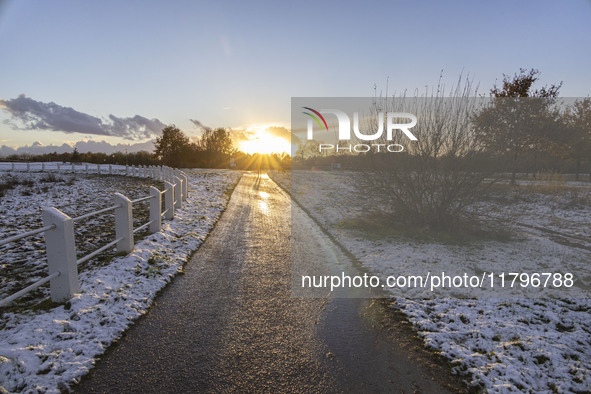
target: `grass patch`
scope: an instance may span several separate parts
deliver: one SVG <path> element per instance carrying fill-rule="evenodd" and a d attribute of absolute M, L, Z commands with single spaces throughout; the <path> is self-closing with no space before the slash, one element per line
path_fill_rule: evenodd
<path fill-rule="evenodd" d="M 15 188 L 17 185 L 29 186 L 29 187 L 34 185 L 34 181 L 29 179 L 20 179 L 12 175 L 5 175 L 0 182 L 0 197 L 3 197 L 6 193 L 8 191 Z"/>
<path fill-rule="evenodd" d="M 46 298 L 40 302 L 35 304 L 29 308 L 27 308 L 28 310 L 37 311 L 47 311 L 53 308 L 64 304 L 62 303 L 57 303 L 52 301 L 51 298 Z"/>
<path fill-rule="evenodd" d="M 355 231 L 363 235 L 363 237 L 369 240 L 379 240 L 397 238 L 408 238 L 414 241 L 425 243 L 460 244 L 460 245 L 483 241 L 491 241 L 508 242 L 512 240 L 511 234 L 507 230 L 492 228 L 494 229 L 485 229 L 479 224 L 475 222 L 467 222 L 454 231 L 436 231 L 426 227 L 406 225 L 396 220 L 395 216 L 381 213 L 374 213 L 362 218 L 349 219 L 341 221 L 338 225 L 341 228 Z"/>
<path fill-rule="evenodd" d="M 533 357 L 535 361 L 533 362 L 539 365 L 541 365 L 545 363 L 550 360 L 547 356 L 543 355 L 538 355 Z"/>
<path fill-rule="evenodd" d="M 53 183 L 62 182 L 63 180 L 55 175 L 54 173 L 48 173 L 39 179 L 40 182 L 45 183 Z"/>

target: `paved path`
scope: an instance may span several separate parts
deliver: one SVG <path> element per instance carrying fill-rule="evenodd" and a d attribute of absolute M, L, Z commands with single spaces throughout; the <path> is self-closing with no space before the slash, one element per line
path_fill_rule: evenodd
<path fill-rule="evenodd" d="M 376 392 L 441 392 L 445 389 L 423 368 L 419 366 L 378 329 L 372 328 L 372 322 L 365 312 L 368 301 L 356 299 L 296 298 L 291 295 L 291 240 L 298 239 L 297 253 L 315 253 L 305 261 L 344 261 L 335 247 L 319 237 L 313 223 L 302 219 L 304 215 L 296 208 L 293 213 L 301 218 L 291 231 L 291 206 L 289 197 L 265 176 L 246 174 L 236 188 L 226 211 L 209 237 L 185 268 L 185 274 L 176 278 L 156 300 L 145 316 L 139 319 L 105 355 L 76 389 L 80 392 Z"/>

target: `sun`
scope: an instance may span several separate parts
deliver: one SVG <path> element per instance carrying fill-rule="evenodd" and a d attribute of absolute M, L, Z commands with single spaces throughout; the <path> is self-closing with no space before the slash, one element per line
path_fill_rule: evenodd
<path fill-rule="evenodd" d="M 250 139 L 240 142 L 238 149 L 248 154 L 255 154 L 290 153 L 291 149 L 290 142 L 283 138 L 271 135 L 265 128 L 258 128 L 250 130 L 253 131 Z"/>

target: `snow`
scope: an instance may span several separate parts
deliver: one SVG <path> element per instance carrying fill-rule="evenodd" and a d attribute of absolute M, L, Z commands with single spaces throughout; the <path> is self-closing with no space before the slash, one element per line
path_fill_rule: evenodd
<path fill-rule="evenodd" d="M 0 325 L 0 390 L 62 392 L 92 368 L 96 359 L 130 324 L 147 310 L 156 294 L 180 271 L 191 254 L 203 241 L 226 205 L 230 189 L 239 178 L 240 172 L 202 170 L 189 172 L 190 198 L 172 222 L 163 222 L 162 233 L 145 236 L 129 256 L 115 257 L 109 262 L 91 261 L 80 274 L 81 292 L 66 304 L 48 309 L 23 308 L 48 296 L 45 289 L 17 310 L 3 313 Z M 471 385 L 490 392 L 526 391 L 541 392 L 589 391 L 591 384 L 591 304 L 590 298 L 577 298 L 550 291 L 545 298 L 524 298 L 509 294 L 505 297 L 438 297 L 410 298 L 391 293 L 392 305 L 405 313 L 427 346 L 450 360 L 454 372 L 463 375 Z M 535 229 L 524 229 L 517 240 L 506 243 L 487 241 L 466 246 L 397 238 L 368 239 L 366 235 L 342 227 L 341 223 L 366 212 L 371 201 L 348 180 L 349 173 L 316 172 L 299 179 L 296 197 L 315 218 L 358 258 L 369 272 L 382 276 L 410 271 L 422 262 L 441 269 L 506 270 L 510 263 L 518 262 L 531 269 L 542 264 L 552 267 L 563 266 L 575 271 L 587 286 L 591 281 L 591 253 L 586 249 L 563 244 Z M 42 205 L 54 205 L 70 214 L 87 212 L 103 206 L 112 191 L 124 189 L 131 198 L 142 197 L 151 181 L 120 177 L 60 174 L 64 181 L 42 182 L 43 173 L 17 174 L 18 180 L 31 179 L 32 183 L 17 186 L 0 199 L 0 239 L 27 229 L 39 227 L 38 216 Z M 511 217 L 518 222 L 588 238 L 591 225 L 591 191 L 583 184 L 572 186 L 565 195 L 534 189 L 518 196 L 499 196 L 499 200 L 487 201 L 487 210 L 503 218 Z M 42 244 L 41 238 L 32 238 L 21 250 L 1 249 L 0 263 L 4 272 L 8 264 L 21 261 L 24 282 L 44 276 L 43 253 L 35 252 Z M 79 233 L 94 250 L 109 233 L 99 220 L 80 225 Z M 288 188 L 291 180 L 287 174 L 274 174 L 273 178 Z M 23 284 L 11 276 L 6 284 Z"/>
<path fill-rule="evenodd" d="M 62 174 L 34 172 L 35 173 L 0 173 L 0 184 L 7 182 L 17 183 L 13 188 L 6 191 L 4 196 L 0 197 L 0 239 L 42 227 L 41 212 L 44 207 L 55 207 L 72 217 L 99 210 L 112 204 L 112 193 L 123 191 L 129 198 L 134 199 L 147 195 L 149 186 L 153 184 L 162 189 L 162 183 L 147 179 L 121 176 L 74 175 L 67 173 Z M 47 276 L 47 265 L 44 247 L 43 235 L 39 234 L 1 247 L 0 263 L 3 274 L 0 280 L 0 298 L 3 298 L 40 279 Z M 75 224 L 78 258 L 97 249 L 114 238 L 114 215 L 110 213 L 89 218 Z M 138 227 L 147 221 L 148 212 L 146 203 L 134 205 L 134 227 Z M 19 304 L 28 301 L 33 303 L 48 294 L 48 288 L 44 287 L 19 300 Z M 95 258 L 78 268 L 82 270 L 101 263 L 100 258 Z"/>
<path fill-rule="evenodd" d="M 578 247 L 563 243 L 540 230 L 512 224 L 512 229 L 519 235 L 511 242 L 481 241 L 465 245 L 391 236 L 374 238 L 359 230 L 347 229 L 342 223 L 355 220 L 373 211 L 378 198 L 356 188 L 357 173 L 316 171 L 287 174 L 273 174 L 272 178 L 283 186 L 348 250 L 360 261 L 369 273 L 382 277 L 425 271 L 467 272 L 538 271 L 542 269 L 577 273 L 577 285 L 567 291 L 546 290 L 540 295 L 506 290 L 486 296 L 473 292 L 432 293 L 424 291 L 410 297 L 400 290 L 387 288 L 392 307 L 402 310 L 429 348 L 450 360 L 454 372 L 464 376 L 469 384 L 489 392 L 562 392 L 571 391 L 588 392 L 591 386 L 591 302 L 588 291 L 591 280 L 591 255 L 588 238 L 591 227 L 591 189 L 588 184 L 564 184 L 560 192 L 554 187 L 550 192 L 540 185 L 512 195 L 499 195 L 498 200 L 486 201 L 486 211 L 507 222 L 512 221 L 577 236 Z"/>
<path fill-rule="evenodd" d="M 95 360 L 136 319 L 145 312 L 158 292 L 180 272 L 192 253 L 203 241 L 225 208 L 229 197 L 229 191 L 242 175 L 238 172 L 219 170 L 189 170 L 189 198 L 181 210 L 176 212 L 174 220 L 164 222 L 160 233 L 148 235 L 135 244 L 135 249 L 127 256 L 114 257 L 108 264 L 89 266 L 79 274 L 81 292 L 65 304 L 48 309 L 29 309 L 3 313 L 0 334 L 0 389 L 11 392 L 28 391 L 58 392 L 65 390 L 93 367 Z M 97 187 L 105 186 L 105 182 L 90 178 L 75 180 L 83 195 L 102 203 L 101 195 Z M 20 205 L 27 206 L 32 217 L 38 213 L 37 200 L 30 204 L 16 189 L 17 194 L 6 196 L 20 201 Z M 69 205 L 77 199 L 70 196 L 64 205 Z M 59 196 L 63 196 L 62 191 L 51 189 Z M 118 182 L 119 191 L 125 185 Z M 37 268 L 43 264 L 32 264 Z M 51 190 L 44 195 L 52 195 Z M 83 205 L 88 208 L 88 200 Z M 46 203 L 56 202 L 50 199 Z"/>

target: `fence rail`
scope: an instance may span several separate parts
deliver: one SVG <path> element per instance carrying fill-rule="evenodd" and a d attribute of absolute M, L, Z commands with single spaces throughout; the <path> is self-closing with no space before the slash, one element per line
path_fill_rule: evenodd
<path fill-rule="evenodd" d="M 0 246 L 25 238 L 31 236 L 53 229 L 54 227 L 52 224 L 51 226 L 47 226 L 31 231 L 23 233 L 1 240 L 0 241 Z"/>
<path fill-rule="evenodd" d="M 182 171 L 176 170 L 166 166 L 147 166 L 141 165 L 137 166 L 105 164 L 77 163 L 70 163 L 68 164 L 55 162 L 41 163 L 29 163 L 5 162 L 0 164 L 0 172 L 44 172 L 67 173 L 84 173 L 88 174 L 92 173 L 101 174 L 133 176 L 173 181 L 174 176 L 185 175 Z"/>
<path fill-rule="evenodd" d="M 73 294 L 79 291 L 77 266 L 82 263 L 113 247 L 119 252 L 130 253 L 134 247 L 134 234 L 147 228 L 151 234 L 161 231 L 161 220 L 172 220 L 176 211 L 182 207 L 182 202 L 188 198 L 188 178 L 184 172 L 167 167 L 145 167 L 125 166 L 121 172 L 125 175 L 148 177 L 164 181 L 165 187 L 163 191 L 151 186 L 148 195 L 132 201 L 122 194 L 116 192 L 113 196 L 114 205 L 72 218 L 53 207 L 43 209 L 42 215 L 44 226 L 38 229 L 19 234 L 0 240 L 0 246 L 42 233 L 44 233 L 49 275 L 41 279 L 12 295 L 0 300 L 0 307 L 7 306 L 13 301 L 50 281 L 51 300 L 55 302 L 62 302 L 71 298 Z M 103 214 L 114 210 L 115 218 L 115 239 L 87 255 L 77 259 L 74 231 L 74 223 L 95 216 Z M 133 229 L 133 204 L 149 201 L 149 221 Z M 26 163 L 26 171 L 31 171 L 32 163 Z M 18 171 L 13 162 L 9 171 Z M 113 174 L 113 166 L 109 165 L 108 173 Z M 101 167 L 97 164 L 96 172 L 100 175 Z M 73 163 L 69 172 L 74 172 L 76 168 Z M 162 212 L 162 199 L 163 195 L 165 208 Z M 84 168 L 88 173 L 88 164 L 84 164 Z M 41 170 L 47 170 L 42 162 Z M 56 171 L 61 172 L 59 163 Z"/>

